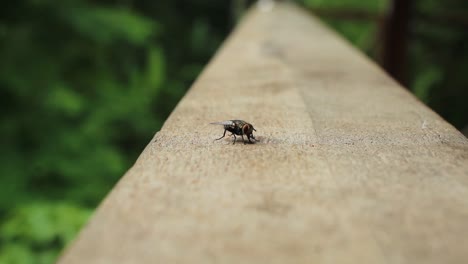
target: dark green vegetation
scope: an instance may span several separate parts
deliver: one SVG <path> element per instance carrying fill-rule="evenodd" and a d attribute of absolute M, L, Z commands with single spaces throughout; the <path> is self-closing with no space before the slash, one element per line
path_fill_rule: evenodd
<path fill-rule="evenodd" d="M 242 1 L 150 1 L 146 0 L 98 1 L 70 0 L 63 1 L 43 0 L 25 0 L 3 2 L 0 9 L 0 127 L 0 263 L 52 263 L 60 251 L 74 236 L 100 201 L 129 167 L 163 122 L 229 32 L 242 5 Z M 410 86 L 418 96 L 460 129 L 468 124 L 467 113 L 468 64 L 466 22 L 456 20 L 461 11 L 467 11 L 466 1 L 418 0 L 415 5 L 418 15 L 410 29 L 408 74 Z M 370 56 L 377 58 L 378 43 L 376 36 L 379 26 L 371 19 L 350 19 L 324 15 L 324 20 Z M 387 1 L 359 0 L 305 0 L 300 2 L 310 8 L 323 8 L 358 9 L 377 14 L 385 11 Z"/>

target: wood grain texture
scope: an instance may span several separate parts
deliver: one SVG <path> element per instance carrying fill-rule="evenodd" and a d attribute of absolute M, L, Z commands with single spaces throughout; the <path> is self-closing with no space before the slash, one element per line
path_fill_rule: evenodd
<path fill-rule="evenodd" d="M 290 4 L 281 4 L 268 11 L 252 9 L 229 38 L 131 168 L 104 201 L 77 239 L 60 258 L 59 263 L 371 263 L 468 263 L 468 139 L 421 103 L 361 54 L 316 20 Z M 253 145 L 231 144 L 231 139 L 212 141 L 222 135 L 222 128 L 208 123 L 228 119 L 243 119 L 252 123 L 258 131 L 254 134 L 261 141 Z"/>

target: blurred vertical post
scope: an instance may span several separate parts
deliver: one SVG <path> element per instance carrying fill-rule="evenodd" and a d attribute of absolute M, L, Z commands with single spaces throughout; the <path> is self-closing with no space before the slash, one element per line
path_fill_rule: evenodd
<path fill-rule="evenodd" d="M 412 0 L 391 0 L 383 26 L 381 58 L 382 64 L 386 71 L 405 86 L 407 84 L 406 67 L 408 36 L 408 29 L 410 18 L 411 4 Z"/>

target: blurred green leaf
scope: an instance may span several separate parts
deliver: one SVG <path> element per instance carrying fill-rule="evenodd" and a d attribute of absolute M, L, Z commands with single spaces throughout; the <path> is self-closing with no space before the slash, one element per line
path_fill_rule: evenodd
<path fill-rule="evenodd" d="M 33 244 L 52 242 L 55 238 L 67 244 L 73 237 L 82 225 L 88 219 L 91 210 L 66 203 L 32 203 L 20 207 L 12 211 L 11 215 L 7 219 L 0 227 L 0 233 L 3 240 L 26 240 Z"/>
<path fill-rule="evenodd" d="M 8 244 L 0 250 L 0 263 L 11 264 L 23 264 L 36 263 L 36 261 L 37 255 L 33 253 L 30 249 L 21 244 Z"/>
<path fill-rule="evenodd" d="M 5 222 L 0 225 L 0 242 L 8 244 L 0 250 L 0 263 L 52 263 L 56 258 L 59 252 L 57 246 L 63 247 L 70 242 L 90 215 L 91 210 L 68 203 L 54 203 L 34 202 L 20 207 L 12 211 L 7 218 Z"/>
<path fill-rule="evenodd" d="M 160 47 L 153 46 L 149 48 L 148 55 L 148 60 L 146 70 L 146 84 L 150 89 L 155 90 L 160 90 L 161 86 L 165 80 L 165 61 L 163 51 Z"/>
<path fill-rule="evenodd" d="M 47 103 L 49 107 L 66 114 L 70 116 L 74 116 L 82 112 L 84 108 L 84 101 L 82 97 L 72 89 L 71 89 L 63 84 L 58 83 L 56 88 L 53 88 L 47 99 Z"/>
<path fill-rule="evenodd" d="M 442 73 L 440 68 L 435 66 L 431 66 L 429 67 L 425 67 L 424 71 L 419 74 L 415 79 L 412 85 L 413 91 L 417 97 L 421 99 L 423 102 L 428 103 L 429 101 L 430 92 L 433 87 L 433 85 L 441 81 L 442 77 Z"/>
<path fill-rule="evenodd" d="M 69 21 L 74 28 L 83 35 L 87 36 L 96 41 L 104 44 L 108 44 L 120 40 L 128 41 L 133 44 L 141 45 L 144 44 L 147 39 L 156 33 L 158 28 L 155 22 L 133 13 L 131 10 L 121 8 L 87 7 L 74 7 L 72 10 L 66 9 L 62 11 L 62 16 L 64 16 L 64 20 Z"/>

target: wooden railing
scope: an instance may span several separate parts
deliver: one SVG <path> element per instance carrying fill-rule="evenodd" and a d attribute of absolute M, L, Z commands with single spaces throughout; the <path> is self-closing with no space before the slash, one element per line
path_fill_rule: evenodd
<path fill-rule="evenodd" d="M 76 240 L 64 253 L 58 263 L 381 263 L 468 263 L 468 139 L 401 87 L 374 64 L 318 21 L 293 5 L 285 3 L 273 7 L 253 8 L 229 38 L 132 167 L 104 201 Z M 232 138 L 212 141 L 222 135 L 223 128 L 207 124 L 228 119 L 243 119 L 253 124 L 258 142 L 254 144 L 232 144 Z"/>

